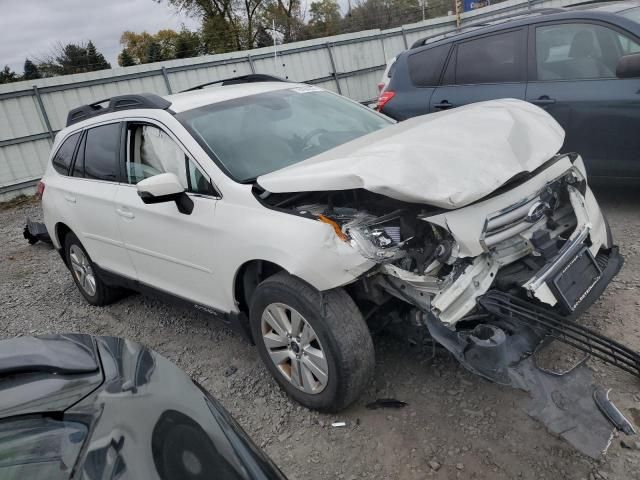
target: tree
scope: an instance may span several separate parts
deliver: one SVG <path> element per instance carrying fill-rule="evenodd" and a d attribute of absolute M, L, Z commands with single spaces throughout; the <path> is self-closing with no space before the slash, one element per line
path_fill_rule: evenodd
<path fill-rule="evenodd" d="M 336 0 L 319 0 L 311 3 L 310 8 L 310 17 L 309 26 L 314 37 L 318 37 L 336 35 L 340 30 L 341 16 L 339 6 Z"/>
<path fill-rule="evenodd" d="M 66 44 L 58 43 L 49 55 L 38 60 L 38 70 L 45 76 L 52 76 L 82 73 L 112 68 L 102 54 L 98 52 L 93 43 L 90 40 L 87 45 L 81 44 Z"/>
<path fill-rule="evenodd" d="M 282 43 L 288 43 L 303 39 L 305 27 L 303 14 L 301 9 L 300 0 L 267 0 L 265 3 L 264 12 L 261 18 L 260 30 L 271 29 L 274 24 L 276 31 L 282 36 Z M 259 32 L 257 36 L 262 36 L 263 32 Z M 267 39 L 263 37 L 262 43 Z M 261 40 L 256 43 L 260 44 Z"/>
<path fill-rule="evenodd" d="M 24 63 L 24 69 L 23 80 L 32 80 L 41 78 L 42 76 L 39 71 L 37 66 L 33 62 L 27 58 Z"/>
<path fill-rule="evenodd" d="M 121 51 L 118 57 L 118 64 L 123 67 L 133 66 L 137 64 L 136 63 L 134 59 L 127 49 L 126 48 Z"/>
<path fill-rule="evenodd" d="M 154 34 L 146 32 L 138 33 L 130 31 L 123 32 L 120 39 L 123 50 L 120 55 L 119 62 L 122 66 L 121 56 L 128 62 L 133 61 L 132 65 L 179 58 L 184 58 L 196 56 L 204 52 L 202 45 L 202 40 L 199 33 L 190 31 L 183 26 L 180 32 L 169 29 L 163 29 Z"/>
<path fill-rule="evenodd" d="M 16 73 L 10 69 L 9 65 L 5 65 L 5 67 L 1 70 L 0 71 L 0 84 L 11 83 L 20 80 Z"/>
<path fill-rule="evenodd" d="M 103 54 L 97 51 L 96 47 L 91 40 L 89 40 L 86 47 L 87 57 L 87 65 L 91 68 L 87 71 L 110 69 L 111 65 L 107 62 Z"/>
<path fill-rule="evenodd" d="M 168 4 L 178 10 L 200 19 L 202 23 L 202 36 L 209 53 L 253 48 L 261 25 L 261 18 L 268 0 L 165 0 Z M 155 0 L 160 3 L 164 0 Z"/>
<path fill-rule="evenodd" d="M 175 58 L 185 58 L 194 57 L 204 53 L 201 36 L 197 32 L 193 32 L 183 27 L 176 38 L 174 45 L 174 54 Z"/>
<path fill-rule="evenodd" d="M 162 51 L 162 47 L 159 42 L 154 40 L 149 43 L 146 50 L 145 54 L 144 63 L 151 63 L 158 62 L 164 60 Z"/>

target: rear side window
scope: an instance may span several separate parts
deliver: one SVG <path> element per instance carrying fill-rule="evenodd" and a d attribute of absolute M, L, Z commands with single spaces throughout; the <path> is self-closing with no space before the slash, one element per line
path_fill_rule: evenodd
<path fill-rule="evenodd" d="M 409 74 L 412 82 L 418 86 L 434 86 L 438 84 L 439 78 L 450 48 L 450 44 L 427 49 L 409 56 L 408 60 Z"/>
<path fill-rule="evenodd" d="M 58 149 L 52 161 L 54 169 L 59 173 L 63 175 L 68 175 L 74 152 L 80 133 L 76 133 L 67 138 Z"/>
<path fill-rule="evenodd" d="M 525 63 L 525 41 L 524 30 L 518 30 L 480 38 L 462 43 L 458 45 L 455 69 L 455 84 L 471 84 L 517 82 L 526 80 L 524 67 Z"/>
<path fill-rule="evenodd" d="M 89 129 L 86 134 L 84 153 L 84 178 L 110 181 L 114 181 L 118 180 L 120 140 L 120 123 L 115 123 Z"/>

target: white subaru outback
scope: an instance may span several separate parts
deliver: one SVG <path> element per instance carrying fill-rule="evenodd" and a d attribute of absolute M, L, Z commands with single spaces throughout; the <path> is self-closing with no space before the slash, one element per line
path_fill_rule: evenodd
<path fill-rule="evenodd" d="M 545 111 L 519 100 L 502 100 L 480 103 L 397 123 L 348 99 L 316 87 L 251 75 L 162 98 L 153 94 L 125 95 L 71 110 L 67 127 L 58 133 L 41 187 L 46 227 L 85 299 L 93 305 L 105 305 L 127 290 L 159 293 L 222 319 L 254 341 L 263 360 L 281 387 L 293 398 L 309 408 L 340 410 L 356 399 L 371 378 L 375 355 L 369 328 L 387 325 L 406 328 L 407 334 L 432 338 L 452 352 L 468 369 L 495 381 L 512 384 L 514 361 L 526 357 L 545 336 L 561 337 L 557 323 L 570 322 L 597 298 L 623 263 L 587 181 L 583 162 L 578 154 L 559 154 L 565 132 Z"/>

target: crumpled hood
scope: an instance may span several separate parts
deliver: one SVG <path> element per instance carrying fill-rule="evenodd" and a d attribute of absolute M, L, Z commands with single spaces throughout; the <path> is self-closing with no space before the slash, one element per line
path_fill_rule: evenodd
<path fill-rule="evenodd" d="M 554 156 L 562 146 L 565 132 L 556 121 L 543 110 L 527 102 L 513 99 L 505 99 L 477 103 L 442 112 L 413 118 L 359 138 L 299 163 L 257 178 L 258 185 L 273 193 L 341 190 L 361 188 L 402 201 L 427 204 L 447 209 L 460 208 L 486 196 L 521 172 L 531 172 Z"/>

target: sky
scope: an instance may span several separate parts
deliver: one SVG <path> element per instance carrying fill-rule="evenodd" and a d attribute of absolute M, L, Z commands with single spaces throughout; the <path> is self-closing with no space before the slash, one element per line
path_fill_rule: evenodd
<path fill-rule="evenodd" d="M 152 0 L 0 0 L 0 70 L 6 63 L 18 73 L 22 74 L 25 57 L 34 58 L 46 56 L 57 42 L 68 43 L 80 43 L 92 40 L 98 49 L 114 67 L 117 66 L 117 56 L 122 48 L 119 42 L 120 34 L 126 30 L 140 32 L 145 30 L 152 33 L 164 28 L 179 29 L 183 23 L 188 29 L 196 29 L 199 24 L 196 20 L 176 12 L 164 2 L 159 4 Z"/>

